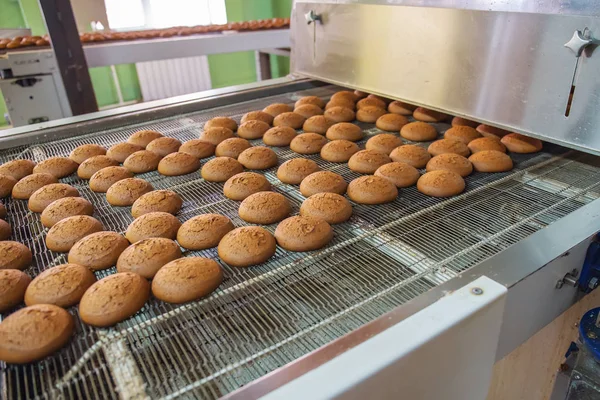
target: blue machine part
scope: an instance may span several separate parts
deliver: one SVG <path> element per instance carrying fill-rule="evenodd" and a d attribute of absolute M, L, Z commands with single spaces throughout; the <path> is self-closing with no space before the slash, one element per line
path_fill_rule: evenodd
<path fill-rule="evenodd" d="M 579 324 L 579 331 L 581 343 L 583 344 L 592 355 L 597 362 L 600 362 L 600 308 L 594 308 L 585 313 Z"/>
<path fill-rule="evenodd" d="M 578 282 L 581 289 L 586 293 L 591 291 L 600 285 L 600 232 L 589 246 Z"/>

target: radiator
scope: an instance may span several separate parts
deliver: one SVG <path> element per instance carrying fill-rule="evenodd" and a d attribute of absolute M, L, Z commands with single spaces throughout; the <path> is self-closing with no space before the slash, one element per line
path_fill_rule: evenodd
<path fill-rule="evenodd" d="M 143 101 L 149 101 L 211 89 L 211 82 L 207 58 L 206 56 L 184 58 L 136 63 L 136 67 L 138 75 Z"/>

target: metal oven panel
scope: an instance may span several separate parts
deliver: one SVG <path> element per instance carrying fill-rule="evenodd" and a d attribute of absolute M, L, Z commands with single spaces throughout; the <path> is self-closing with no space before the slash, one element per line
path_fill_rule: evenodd
<path fill-rule="evenodd" d="M 596 17 L 405 6 L 396 4 L 392 5 L 351 3 L 321 4 L 300 1 L 296 3 L 292 26 L 294 71 L 303 75 L 399 99 L 499 126 L 587 152 L 600 153 L 600 137 L 595 130 L 600 121 L 600 99 L 597 95 L 600 54 L 588 47 L 581 55 L 575 81 L 574 76 L 578 59 L 572 51 L 564 46 L 577 30 L 588 28 L 592 35 L 600 36 L 600 18 Z M 320 22 L 308 23 L 305 15 L 311 11 L 322 18 Z M 572 84 L 576 86 L 569 114 L 565 116 Z"/>

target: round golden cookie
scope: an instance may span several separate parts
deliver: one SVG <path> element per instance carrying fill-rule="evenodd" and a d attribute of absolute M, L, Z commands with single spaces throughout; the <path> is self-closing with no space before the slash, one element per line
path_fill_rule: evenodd
<path fill-rule="evenodd" d="M 476 127 L 476 130 L 484 137 L 494 137 L 500 139 L 506 135 L 510 133 L 510 132 L 505 130 L 488 125 L 482 124 L 481 124 Z"/>
<path fill-rule="evenodd" d="M 307 119 L 314 116 L 319 115 L 323 115 L 323 109 L 315 105 L 309 104 L 305 104 L 295 108 L 294 111 L 295 113 L 300 115 Z"/>
<path fill-rule="evenodd" d="M 31 250 L 26 246 L 19 242 L 13 241 L 0 241 L 0 270 L 11 269 L 23 270 L 30 266 L 33 259 Z"/>
<path fill-rule="evenodd" d="M 392 134 L 379 134 L 370 138 L 366 143 L 365 148 L 369 150 L 377 151 L 388 155 L 397 147 L 402 145 L 403 143 L 400 137 Z"/>
<path fill-rule="evenodd" d="M 5 241 L 7 240 L 11 237 L 12 233 L 11 225 L 7 222 L 3 220 L 0 220 L 0 241 Z"/>
<path fill-rule="evenodd" d="M 46 245 L 48 249 L 57 252 L 68 252 L 73 246 L 77 242 L 84 237 L 93 233 L 103 231 L 104 228 L 101 222 L 91 216 L 83 215 L 78 215 L 63 219 L 56 223 L 48 232 L 46 236 Z"/>
<path fill-rule="evenodd" d="M 33 212 L 41 212 L 52 202 L 61 198 L 68 197 L 79 197 L 79 192 L 73 187 L 67 184 L 58 183 L 54 183 L 42 187 L 34 192 L 30 197 L 28 203 L 28 208 Z"/>
<path fill-rule="evenodd" d="M 97 172 L 90 178 L 89 182 L 89 186 L 92 191 L 101 193 L 105 193 L 111 185 L 121 180 L 129 178 L 133 178 L 134 174 L 127 169 L 128 168 L 117 166 L 113 166 L 111 167 L 103 168 Z"/>
<path fill-rule="evenodd" d="M 309 175 L 320 170 L 320 167 L 312 160 L 301 158 L 296 158 L 287 161 L 280 165 L 277 171 L 277 176 L 280 181 L 289 184 L 300 184 L 303 179 Z"/>
<path fill-rule="evenodd" d="M 268 225 L 280 221 L 290 215 L 292 210 L 289 202 L 282 194 L 274 192 L 265 191 L 252 194 L 242 201 L 238 210 L 238 213 L 241 219 L 247 222 L 257 224 Z"/>
<path fill-rule="evenodd" d="M 482 150 L 470 156 L 469 160 L 473 165 L 474 169 L 479 172 L 503 172 L 510 171 L 513 167 L 512 158 L 503 152 L 492 150 Z"/>
<path fill-rule="evenodd" d="M 415 185 L 420 176 L 419 171 L 414 167 L 406 163 L 400 162 L 391 162 L 380 167 L 376 170 L 374 175 L 387 179 L 399 188 L 403 188 Z"/>
<path fill-rule="evenodd" d="M 125 143 L 119 143 L 114 145 L 109 148 L 106 154 L 109 157 L 122 164 L 128 157 L 134 153 L 139 151 L 144 150 L 144 146 L 123 142 Z"/>
<path fill-rule="evenodd" d="M 461 141 L 453 139 L 445 139 L 447 138 L 435 141 L 428 146 L 427 151 L 433 156 L 435 156 L 446 153 L 454 153 L 466 157 L 470 156 L 470 152 L 466 144 Z"/>
<path fill-rule="evenodd" d="M 11 176 L 9 175 L 4 175 L 0 174 L 0 197 L 8 197 L 11 193 L 13 189 L 17 182 L 17 180 Z"/>
<path fill-rule="evenodd" d="M 400 131 L 400 135 L 404 138 L 408 140 L 417 142 L 430 141 L 437 139 L 438 133 L 434 126 L 424 122 L 417 121 L 406 124 L 402 127 Z"/>
<path fill-rule="evenodd" d="M 273 123 L 274 116 L 266 112 L 262 111 L 252 111 L 243 115 L 241 119 L 240 123 L 243 124 L 248 121 L 253 120 L 258 120 L 270 125 Z"/>
<path fill-rule="evenodd" d="M 224 182 L 235 174 L 242 172 L 244 168 L 241 163 L 234 159 L 229 157 L 217 157 L 204 164 L 201 170 L 201 177 L 207 181 L 214 182 Z"/>
<path fill-rule="evenodd" d="M 286 219 L 279 223 L 275 231 L 274 235 L 278 245 L 287 250 L 291 251 L 302 252 L 316 250 L 326 246 L 332 239 L 334 235 L 333 230 L 329 224 L 325 220 L 308 216 L 294 216 Z"/>
<path fill-rule="evenodd" d="M 96 144 L 85 144 L 78 147 L 71 151 L 69 158 L 79 164 L 91 157 L 102 155 L 106 155 L 107 151 L 104 147 Z"/>
<path fill-rule="evenodd" d="M 400 115 L 409 116 L 411 116 L 417 107 L 413 105 L 404 102 L 398 101 L 392 101 L 387 107 L 388 112 Z"/>
<path fill-rule="evenodd" d="M 444 138 L 448 139 L 452 139 L 460 141 L 467 145 L 473 140 L 474 140 L 483 136 L 473 128 L 468 126 L 455 126 L 445 131 Z"/>
<path fill-rule="evenodd" d="M 368 106 L 359 109 L 356 113 L 356 119 L 359 121 L 369 123 L 374 123 L 381 117 L 386 114 L 386 110 L 378 107 L 372 106 Z"/>
<path fill-rule="evenodd" d="M 120 254 L 129 246 L 129 242 L 120 234 L 116 232 L 106 231 L 91 234 L 79 240 L 70 250 L 68 256 L 69 263 L 81 265 L 92 270 L 103 270 L 111 267 L 115 265 Z"/>
<path fill-rule="evenodd" d="M 224 185 L 223 192 L 225 196 L 231 199 L 240 201 L 253 194 L 258 192 L 271 190 L 271 185 L 267 179 L 263 175 L 251 172 L 243 172 L 238 174 L 237 174 L 227 180 Z"/>
<path fill-rule="evenodd" d="M 380 117 L 376 120 L 376 127 L 382 130 L 389 131 L 400 131 L 401 128 L 409 122 L 407 118 L 399 114 L 389 113 L 390 114 L 385 114 Z"/>
<path fill-rule="evenodd" d="M 352 206 L 343 196 L 333 193 L 317 193 L 304 200 L 300 208 L 300 216 L 311 217 L 321 219 L 330 224 L 338 224 L 346 221 L 352 216 Z"/>
<path fill-rule="evenodd" d="M 507 152 L 506 146 L 503 145 L 500 140 L 494 137 L 482 137 L 473 140 L 469 142 L 468 147 L 472 154 L 474 154 L 480 151 L 489 150 L 494 150 L 502 152 Z"/>
<path fill-rule="evenodd" d="M 180 221 L 176 217 L 169 213 L 157 211 L 144 214 L 134 220 L 128 227 L 125 234 L 130 243 L 134 243 L 140 240 L 155 237 L 162 237 L 174 240 L 181 225 Z"/>
<path fill-rule="evenodd" d="M 211 128 L 216 127 L 223 127 L 229 129 L 234 132 L 238 129 L 238 125 L 237 125 L 236 121 L 228 117 L 224 117 L 215 117 L 208 121 L 204 125 L 204 129 L 205 131 Z"/>
<path fill-rule="evenodd" d="M 201 214 L 190 219 L 182 224 L 177 233 L 177 241 L 183 247 L 190 250 L 201 250 L 216 247 L 223 236 L 234 228 L 232 221 L 225 216 L 218 214 Z"/>
<path fill-rule="evenodd" d="M 139 197 L 132 205 L 131 213 L 134 218 L 137 218 L 145 214 L 159 211 L 169 213 L 174 215 L 178 213 L 181 208 L 183 203 L 181 197 L 173 191 L 169 190 L 154 190 Z"/>
<path fill-rule="evenodd" d="M 24 299 L 27 306 L 31 306 L 37 304 L 51 304 L 59 307 L 68 308 L 78 303 L 86 290 L 96 282 L 96 277 L 89 269 L 84 266 L 70 263 L 71 264 L 62 264 L 48 269 L 36 276 L 27 289 Z"/>
<path fill-rule="evenodd" d="M 294 112 L 285 112 L 280 114 L 275 117 L 273 122 L 273 126 L 278 126 L 289 127 L 295 129 L 300 129 L 305 121 L 307 119 L 301 115 Z"/>
<path fill-rule="evenodd" d="M 67 344 L 74 330 L 74 319 L 65 309 L 49 304 L 39 304 L 18 310 L 4 319 L 0 325 L 0 360 L 10 364 L 24 364 L 45 358 L 57 351 Z"/>
<path fill-rule="evenodd" d="M 84 294 L 79 304 L 79 314 L 82 321 L 89 325 L 100 327 L 108 327 L 126 319 L 138 312 L 144 305 L 149 298 L 150 292 L 150 285 L 147 280 L 137 274 L 129 272 L 123 272 L 110 275 L 94 283 Z"/>
<path fill-rule="evenodd" d="M 72 174 L 77 170 L 78 164 L 74 161 L 68 158 L 62 157 L 52 157 L 41 162 L 36 165 L 33 169 L 33 173 L 47 173 L 52 175 L 58 178 L 63 178 Z"/>
<path fill-rule="evenodd" d="M 161 159 L 158 165 L 158 171 L 161 175 L 170 176 L 176 176 L 188 174 L 199 170 L 201 166 L 199 159 L 189 154 L 181 152 L 175 152 L 168 155 Z"/>
<path fill-rule="evenodd" d="M 356 106 L 358 110 L 362 109 L 366 107 L 375 107 L 380 108 L 385 110 L 386 108 L 386 102 L 378 98 L 372 97 L 368 97 L 363 99 L 362 99 L 357 102 Z"/>
<path fill-rule="evenodd" d="M 325 106 L 325 110 L 327 110 L 333 107 L 341 107 L 350 109 L 354 111 L 356 108 L 356 103 L 352 101 L 345 99 L 341 98 L 341 99 L 330 100 Z"/>
<path fill-rule="evenodd" d="M 182 257 L 181 249 L 175 241 L 165 238 L 148 238 L 135 243 L 126 248 L 120 255 L 117 261 L 116 267 L 118 272 L 129 272 L 136 273 L 147 279 L 152 279 L 158 271 L 161 268 L 166 264 L 178 258 Z"/>
<path fill-rule="evenodd" d="M 294 108 L 296 108 L 302 105 L 307 104 L 311 104 L 316 106 L 322 109 L 325 105 L 325 101 L 320 98 L 321 97 L 313 96 L 305 96 L 296 101 Z"/>
<path fill-rule="evenodd" d="M 248 169 L 257 170 L 264 170 L 276 166 L 278 163 L 278 159 L 276 153 L 268 147 L 260 146 L 255 146 L 245 150 L 239 155 L 238 162 Z"/>
<path fill-rule="evenodd" d="M 241 124 L 239 128 L 237 133 L 239 137 L 250 140 L 262 138 L 266 132 L 270 129 L 270 125 L 262 121 L 258 120 L 250 120 Z"/>
<path fill-rule="evenodd" d="M 465 188 L 465 183 L 463 178 L 456 172 L 445 170 L 438 170 L 425 173 L 420 177 L 417 183 L 417 189 L 423 194 L 434 197 L 449 197 L 457 195 L 463 192 Z"/>
<path fill-rule="evenodd" d="M 58 178 L 50 174 L 44 173 L 40 173 L 29 175 L 23 178 L 14 185 L 12 189 L 12 197 L 16 199 L 29 199 L 32 194 L 39 189 L 47 185 L 54 183 L 58 183 Z"/>
<path fill-rule="evenodd" d="M 444 120 L 448 117 L 446 114 L 433 110 L 428 109 L 423 107 L 418 107 L 413 111 L 413 116 L 417 121 L 430 122 L 440 122 Z"/>
<path fill-rule="evenodd" d="M 0 269 L 0 313 L 3 313 L 22 303 L 28 286 L 32 279 L 22 271 L 14 269 Z"/>
<path fill-rule="evenodd" d="M 398 190 L 395 184 L 389 180 L 380 176 L 368 175 L 369 176 L 358 177 L 349 183 L 347 193 L 349 198 L 353 201 L 360 204 L 367 204 L 371 205 L 388 203 L 395 200 L 398 195 Z"/>
<path fill-rule="evenodd" d="M 264 228 L 255 226 L 237 228 L 226 234 L 219 243 L 218 248 L 218 254 L 220 259 L 231 266 L 238 267 L 248 267 L 263 263 L 273 256 L 276 250 L 276 241 L 272 234 Z"/>
<path fill-rule="evenodd" d="M 225 140 L 216 146 L 215 155 L 218 157 L 229 157 L 235 159 L 237 159 L 242 152 L 252 146 L 248 140 L 241 138 L 237 137 Z"/>
<path fill-rule="evenodd" d="M 475 128 L 480 124 L 477 122 L 473 121 L 460 117 L 456 116 L 454 116 L 451 122 L 451 126 L 468 126 L 474 128 Z"/>
<path fill-rule="evenodd" d="M 302 128 L 305 132 L 309 132 L 318 133 L 324 135 L 327 131 L 334 123 L 328 119 L 323 115 L 314 115 L 316 116 L 309 117 L 304 123 Z"/>
<path fill-rule="evenodd" d="M 325 111 L 324 116 L 331 121 L 335 123 L 348 122 L 352 121 L 356 118 L 356 114 L 352 109 L 339 106 L 335 106 L 330 108 Z"/>
<path fill-rule="evenodd" d="M 304 178 L 300 184 L 300 191 L 304 197 L 309 197 L 317 193 L 325 192 L 336 193 L 342 195 L 346 192 L 347 184 L 343 177 L 330 171 L 319 171 L 311 174 Z"/>
<path fill-rule="evenodd" d="M 434 157 L 427 163 L 426 170 L 428 172 L 439 170 L 445 170 L 452 171 L 458 173 L 461 177 L 465 177 L 471 174 L 473 170 L 473 166 L 470 161 L 466 158 L 460 155 L 452 153 L 445 153 Z"/>
<path fill-rule="evenodd" d="M 346 140 L 355 142 L 361 140 L 364 136 L 362 129 L 358 126 L 354 124 L 346 122 L 341 122 L 333 125 L 327 130 L 326 135 L 327 139 L 332 140 Z"/>
<path fill-rule="evenodd" d="M 131 155 L 123 162 L 123 166 L 133 173 L 137 174 L 144 173 L 156 170 L 160 161 L 162 157 L 159 155 L 149 150 L 141 150 L 136 152 Z"/>
<path fill-rule="evenodd" d="M 506 147 L 510 152 L 519 153 L 525 153 L 525 154 L 538 152 L 542 150 L 543 144 L 539 139 L 529 137 L 516 133 L 509 133 L 502 138 L 501 141 Z"/>
<path fill-rule="evenodd" d="M 182 144 L 179 140 L 169 137 L 162 137 L 153 140 L 146 146 L 146 150 L 151 151 L 157 154 L 163 158 L 169 154 L 174 153 L 178 151 Z"/>
<path fill-rule="evenodd" d="M 116 206 L 131 206 L 141 196 L 153 190 L 152 185 L 143 179 L 133 178 L 125 178 L 127 179 L 120 180 L 110 186 L 106 192 L 106 198 L 109 204 Z"/>
<path fill-rule="evenodd" d="M 5 175 L 11 176 L 18 181 L 27 176 L 32 174 L 36 163 L 30 160 L 13 160 L 0 165 L 0 174 Z"/>
<path fill-rule="evenodd" d="M 335 93 L 331 96 L 330 101 L 344 100 L 347 101 L 355 103 L 359 100 L 358 96 L 352 91 L 345 90 L 343 91 L 339 91 Z"/>
<path fill-rule="evenodd" d="M 179 304 L 195 300 L 208 295 L 218 288 L 223 279 L 223 274 L 221 268 L 214 260 L 201 257 L 188 257 L 177 259 L 166 264 L 156 273 L 152 282 L 152 292 L 155 297 L 165 302 Z"/>
<path fill-rule="evenodd" d="M 328 141 L 325 137 L 319 134 L 310 132 L 312 133 L 303 133 L 297 136 L 291 141 L 290 145 L 290 149 L 296 153 L 301 154 L 316 154 L 320 152 L 323 147 Z"/>
<path fill-rule="evenodd" d="M 392 161 L 388 155 L 384 153 L 378 151 L 372 150 L 363 150 L 356 153 L 349 159 L 348 163 L 348 167 L 353 171 L 358 173 L 367 174 L 373 174 L 379 167 Z"/>
<path fill-rule="evenodd" d="M 353 142 L 346 140 L 334 140 L 327 143 L 321 150 L 320 154 L 321 158 L 327 161 L 338 163 L 347 162 L 354 154 L 360 150 L 357 144 Z"/>
<path fill-rule="evenodd" d="M 95 173 L 104 168 L 112 166 L 118 166 L 119 164 L 117 161 L 105 155 L 97 155 L 99 156 L 94 156 L 87 159 L 80 164 L 77 170 L 77 174 L 79 178 L 84 179 L 90 179 Z"/>
<path fill-rule="evenodd" d="M 364 98 L 368 96 L 368 93 L 359 90 L 355 90 L 354 93 L 357 99 L 358 100 Z"/>
<path fill-rule="evenodd" d="M 264 112 L 272 116 L 273 117 L 275 117 L 280 114 L 287 112 L 291 112 L 294 110 L 293 109 L 290 105 L 281 103 L 274 103 L 264 108 L 263 111 Z M 271 124 L 273 123 L 272 121 Z"/>
<path fill-rule="evenodd" d="M 297 134 L 295 130 L 289 127 L 273 127 L 268 130 L 264 135 L 262 139 L 265 144 L 269 146 L 279 147 L 283 147 L 288 146 Z"/>
<path fill-rule="evenodd" d="M 45 227 L 50 228 L 60 221 L 66 218 L 78 215 L 85 215 L 92 216 L 94 211 L 94 206 L 86 199 L 79 197 L 68 197 L 59 199 L 49 204 L 41 213 L 41 222 Z"/>
<path fill-rule="evenodd" d="M 144 148 L 152 141 L 163 136 L 161 133 L 155 131 L 149 130 L 143 130 L 133 133 L 127 140 L 128 143 L 140 146 Z"/>
<path fill-rule="evenodd" d="M 199 159 L 207 158 L 214 155 L 215 153 L 216 146 L 209 142 L 199 139 L 193 139 L 183 143 L 179 149 L 179 152 L 186 153 L 191 155 Z"/>

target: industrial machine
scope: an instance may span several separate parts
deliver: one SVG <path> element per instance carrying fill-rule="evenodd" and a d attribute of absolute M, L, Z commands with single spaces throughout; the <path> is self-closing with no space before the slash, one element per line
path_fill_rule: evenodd
<path fill-rule="evenodd" d="M 240 270 L 221 263 L 226 280 L 216 292 L 201 300 L 177 306 L 151 299 L 139 313 L 109 329 L 95 329 L 80 322 L 76 306 L 69 310 L 76 318 L 76 334 L 64 349 L 33 365 L 0 365 L 0 392 L 4 398 L 303 398 L 332 398 L 485 399 L 493 365 L 595 287 L 598 281 L 596 264 L 583 261 L 600 227 L 600 147 L 597 76 L 600 57 L 595 50 L 596 38 L 600 38 L 600 6 L 589 2 L 570 3 L 394 0 L 336 1 L 296 1 L 292 18 L 292 75 L 287 78 L 201 93 L 8 130 L 0 138 L 0 162 L 19 157 L 37 161 L 68 153 L 83 142 L 108 146 L 122 141 L 138 129 L 153 129 L 183 141 L 197 137 L 205 121 L 220 114 L 238 119 L 245 113 L 278 102 L 291 104 L 303 95 L 327 97 L 342 87 L 359 89 L 544 139 L 543 152 L 527 155 L 512 154 L 514 170 L 496 174 L 472 173 L 463 194 L 447 199 L 427 197 L 412 187 L 401 190 L 396 202 L 374 206 L 354 204 L 352 220 L 335 226 L 335 238 L 326 248 L 306 254 L 278 250 L 266 264 Z M 237 227 L 246 224 L 237 216 L 238 203 L 222 196 L 222 185 L 203 181 L 197 173 L 167 178 L 154 172 L 141 175 L 157 189 L 173 188 L 184 200 L 180 221 L 208 211 L 227 215 Z M 67 260 L 44 246 L 45 229 L 23 201 L 5 199 L 15 238 L 35 251 L 31 275 Z M 96 206 L 96 215 L 109 230 L 123 232 L 132 220 L 129 210 L 110 207 L 103 195 L 91 192 L 86 182 L 71 176 L 65 179 Z M 296 213 L 303 199 L 297 187 L 279 182 L 275 168 L 264 172 L 276 190 L 289 199 Z M 307 157 L 349 181 L 359 176 L 344 165 L 327 162 L 316 155 Z M 281 163 L 298 156 L 287 148 L 274 148 Z M 218 259 L 216 248 L 188 253 Z M 360 124 L 368 138 L 380 131 L 371 124 Z M 116 271 L 111 269 L 97 273 L 100 278 Z M 436 124 L 441 133 L 450 125 Z"/>

